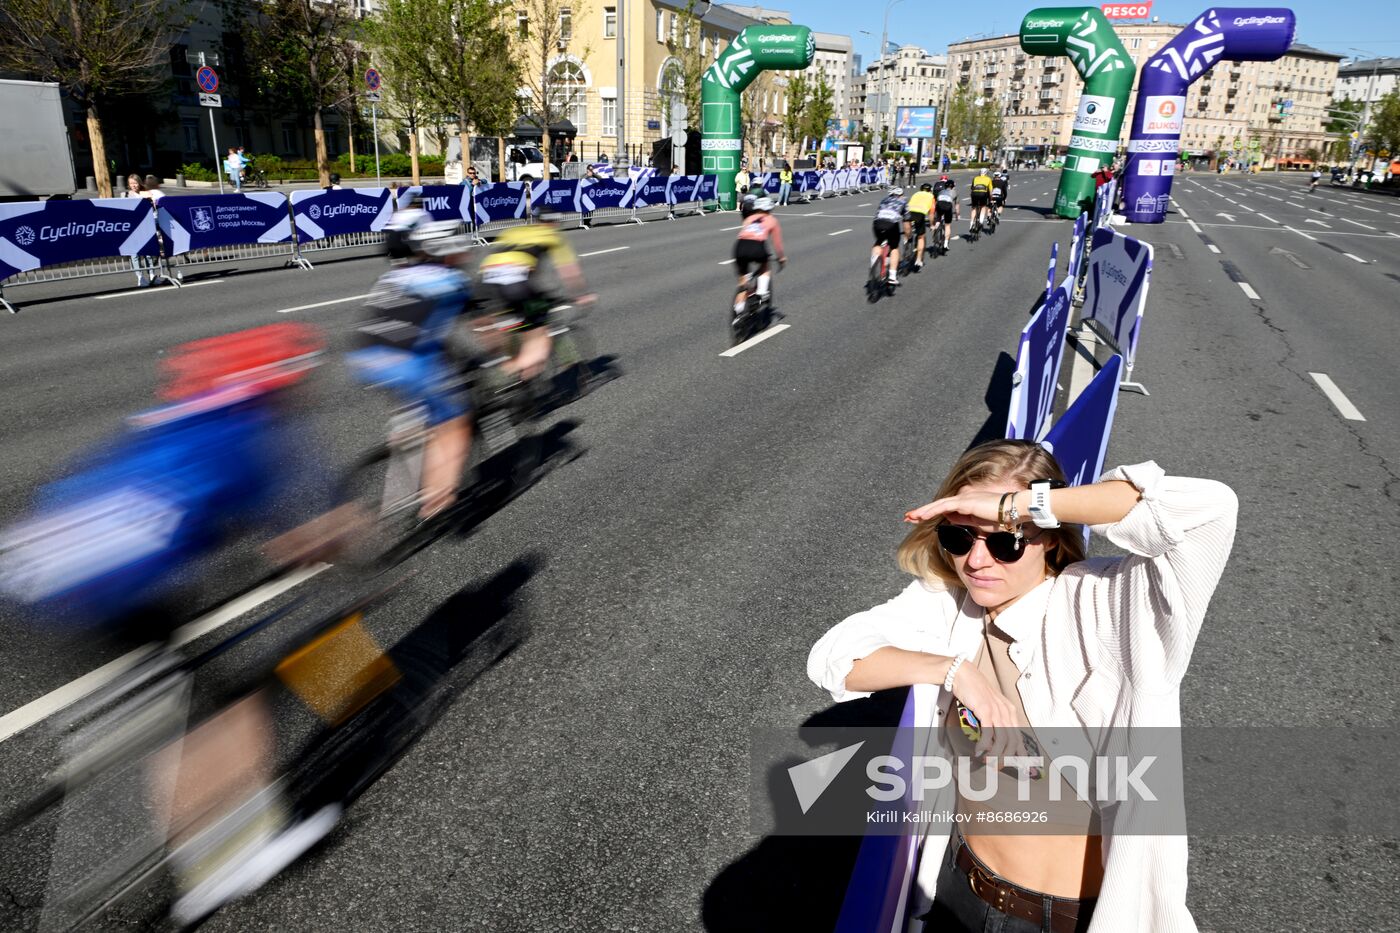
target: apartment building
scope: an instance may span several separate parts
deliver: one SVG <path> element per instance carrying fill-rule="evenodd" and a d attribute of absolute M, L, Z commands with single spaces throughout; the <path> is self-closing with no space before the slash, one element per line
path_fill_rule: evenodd
<path fill-rule="evenodd" d="M 892 131 L 898 106 L 943 106 L 949 81 L 948 58 L 943 55 L 935 55 L 918 46 L 906 45 L 883 56 L 866 68 L 862 91 L 863 103 L 860 119 L 865 127 L 873 132 L 878 142 L 882 133 Z"/>
<path fill-rule="evenodd" d="M 1333 90 L 1335 100 L 1359 100 L 1369 102 L 1373 105 L 1380 99 L 1400 87 L 1400 57 L 1383 58 L 1351 61 L 1339 66 L 1336 84 Z"/>
<path fill-rule="evenodd" d="M 1340 56 L 1296 43 L 1285 57 L 1275 62 L 1220 62 L 1188 88 L 1182 149 L 1197 158 L 1212 159 L 1230 156 L 1271 165 L 1306 162 L 1309 149 L 1326 149 L 1326 111 Z M 952 43 L 947 56 L 954 89 L 967 84 L 989 106 L 1001 108 L 1004 130 L 1002 148 L 1005 156 L 1062 153 L 1067 145 L 1083 84 L 1068 57 L 1030 56 L 1021 51 L 1017 34 Z M 1155 23 L 1117 23 L 1114 27 L 1140 74 L 1141 65 L 1182 30 L 1182 25 Z M 1124 142 L 1130 132 L 1136 94 L 1136 81 L 1121 131 Z M 1293 101 L 1281 115 L 1279 101 Z"/>

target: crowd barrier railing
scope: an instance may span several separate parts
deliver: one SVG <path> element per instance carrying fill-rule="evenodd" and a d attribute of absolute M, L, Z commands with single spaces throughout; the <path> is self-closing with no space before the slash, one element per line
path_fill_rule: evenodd
<path fill-rule="evenodd" d="M 297 255 L 288 198 L 279 192 L 254 192 L 248 193 L 208 194 L 163 198 L 158 206 L 158 221 L 163 237 L 166 263 L 178 282 L 186 268 L 202 264 L 253 259 L 285 258 L 285 264 L 311 267 Z"/>
<path fill-rule="evenodd" d="M 18 310 L 4 295 L 4 288 L 104 275 L 125 274 L 169 276 L 160 253 L 156 219 L 152 203 L 143 197 L 82 200 L 57 200 L 0 204 L 0 305 L 13 314 Z"/>
<path fill-rule="evenodd" d="M 396 207 L 391 190 L 383 187 L 293 191 L 289 199 L 295 236 L 296 257 L 305 268 L 312 268 L 306 255 L 348 248 L 376 245 L 384 241 L 383 231 Z"/>
<path fill-rule="evenodd" d="M 1091 242 L 1080 323 L 1082 328 L 1092 328 L 1124 358 L 1121 389 L 1150 394 L 1142 383 L 1131 379 L 1149 290 L 1154 250 L 1151 245 L 1108 227 L 1093 231 Z"/>

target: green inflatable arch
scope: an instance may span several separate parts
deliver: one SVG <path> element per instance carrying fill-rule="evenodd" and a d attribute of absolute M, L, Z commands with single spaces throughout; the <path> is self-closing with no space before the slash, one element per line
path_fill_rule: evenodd
<path fill-rule="evenodd" d="M 739 168 L 742 151 L 741 103 L 740 94 L 762 70 L 801 70 L 809 66 L 814 57 L 815 41 L 811 29 L 803 26 L 751 26 L 743 29 L 704 74 L 701 93 L 702 171 L 718 175 L 718 194 L 721 206 L 729 210 L 735 206 L 734 179 Z"/>
<path fill-rule="evenodd" d="M 1095 185 L 1092 173 L 1113 160 L 1136 71 L 1134 64 L 1108 20 L 1098 7 L 1037 8 L 1026 15 L 1020 29 L 1020 46 L 1028 55 L 1049 56 L 1067 55 L 1086 84 L 1079 103 L 1054 206 L 1056 214 L 1073 219 L 1085 208 L 1092 209 Z"/>

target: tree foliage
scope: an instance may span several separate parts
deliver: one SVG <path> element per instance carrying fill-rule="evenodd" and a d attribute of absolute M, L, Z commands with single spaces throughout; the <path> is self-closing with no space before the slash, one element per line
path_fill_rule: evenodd
<path fill-rule="evenodd" d="M 790 151 L 795 150 L 800 151 L 807 128 L 806 112 L 810 94 L 810 90 L 806 76 L 799 74 L 789 80 L 787 91 L 787 110 L 783 117 L 783 127 Z"/>
<path fill-rule="evenodd" d="M 1003 134 L 1003 119 L 1001 110 L 994 100 L 983 97 L 980 106 L 975 106 L 975 121 L 973 135 L 974 144 L 985 149 L 998 147 Z"/>
<path fill-rule="evenodd" d="M 1383 96 L 1372 108 L 1370 124 L 1364 132 L 1363 137 L 1373 152 L 1388 151 L 1393 158 L 1400 150 L 1400 87 Z"/>
<path fill-rule="evenodd" d="M 802 124 L 802 135 L 820 140 L 825 136 L 828 123 L 835 114 L 833 91 L 822 71 L 818 70 L 815 81 L 809 83 L 809 95 L 804 108 L 804 118 Z"/>
<path fill-rule="evenodd" d="M 550 173 L 551 149 L 550 125 L 567 117 L 572 107 L 586 98 L 586 87 L 567 80 L 567 59 L 586 60 L 591 48 L 580 40 L 573 23 L 584 19 L 588 11 L 587 5 L 569 0 L 563 5 L 557 0 L 518 0 L 517 15 L 521 17 L 514 39 L 518 59 L 521 63 L 520 80 L 521 97 L 527 108 L 528 115 L 540 124 L 545 174 Z"/>
<path fill-rule="evenodd" d="M 687 123 L 692 126 L 698 123 L 700 113 L 703 75 L 711 63 L 704 56 L 702 20 L 695 12 L 696 0 L 689 0 L 684 10 L 677 12 L 678 20 L 675 36 L 667 36 L 666 42 L 669 53 L 675 60 L 657 91 L 663 121 L 668 121 L 672 103 L 683 103 L 687 111 Z"/>
<path fill-rule="evenodd" d="M 970 84 L 964 83 L 958 86 L 950 101 L 947 124 L 949 145 L 961 147 L 975 144 L 978 136 L 978 110 Z"/>
<path fill-rule="evenodd" d="M 189 21 L 186 13 L 162 0 L 4 0 L 0 5 L 0 67 L 40 80 L 60 83 L 73 101 L 84 110 L 99 195 L 110 198 L 112 189 L 102 125 L 103 106 L 117 96 L 154 91 L 165 81 L 161 66 L 167 63 L 172 37 Z"/>

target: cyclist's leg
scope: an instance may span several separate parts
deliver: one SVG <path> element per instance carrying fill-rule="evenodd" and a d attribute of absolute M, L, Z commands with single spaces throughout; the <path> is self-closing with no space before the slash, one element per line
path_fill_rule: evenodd
<path fill-rule="evenodd" d="M 470 400 L 457 375 L 445 358 L 424 360 L 425 370 L 421 396 L 427 409 L 429 432 L 425 443 L 421 487 L 420 517 L 426 519 L 454 504 L 470 453 L 471 439 Z"/>

